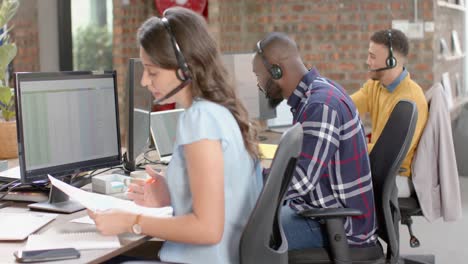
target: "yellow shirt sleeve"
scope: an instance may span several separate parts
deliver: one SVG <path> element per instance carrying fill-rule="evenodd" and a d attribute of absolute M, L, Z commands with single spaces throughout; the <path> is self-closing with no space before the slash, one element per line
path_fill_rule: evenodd
<path fill-rule="evenodd" d="M 361 116 L 366 113 L 370 111 L 369 102 L 370 104 L 369 86 L 367 81 L 358 91 L 351 95 L 351 98 L 355 104 Z"/>

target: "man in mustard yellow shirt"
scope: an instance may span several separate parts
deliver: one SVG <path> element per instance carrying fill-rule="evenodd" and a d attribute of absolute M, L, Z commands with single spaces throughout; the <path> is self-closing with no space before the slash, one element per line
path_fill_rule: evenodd
<path fill-rule="evenodd" d="M 416 104 L 418 113 L 418 119 L 414 136 L 407 155 L 402 165 L 403 170 L 397 177 L 398 197 L 409 197 L 414 190 L 410 180 L 411 170 L 411 164 L 416 147 L 426 123 L 428 116 L 428 105 L 421 87 L 410 78 L 410 75 L 404 66 L 409 50 L 408 40 L 404 33 L 398 30 L 392 29 L 375 32 L 371 37 L 368 52 L 367 64 L 369 68 L 370 79 L 364 84 L 362 88 L 351 96 L 361 115 L 369 112 L 372 123 L 372 130 L 371 141 L 368 146 L 369 153 L 379 137 L 388 119 L 391 112 L 398 101 L 404 99 L 411 100 Z"/>

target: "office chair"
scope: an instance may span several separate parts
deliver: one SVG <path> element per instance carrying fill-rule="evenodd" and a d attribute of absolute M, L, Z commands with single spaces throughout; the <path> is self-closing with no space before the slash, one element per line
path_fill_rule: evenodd
<path fill-rule="evenodd" d="M 283 198 L 291 180 L 296 164 L 297 159 L 302 149 L 303 131 L 301 124 L 297 123 L 283 134 L 271 165 L 270 171 L 265 180 L 264 186 L 255 206 L 244 229 L 240 243 L 240 264 L 247 264 L 265 263 L 274 264 L 284 264 L 288 263 L 288 244 L 280 222 L 280 212 L 283 202 Z"/>
<path fill-rule="evenodd" d="M 410 239 L 409 243 L 411 248 L 416 248 L 420 246 L 420 242 L 413 233 L 412 228 L 412 216 L 423 216 L 423 213 L 419 203 L 418 199 L 414 193 L 411 197 L 403 198 L 398 198 L 399 209 L 401 217 L 401 224 L 407 225 L 408 231 L 410 235 Z M 435 255 L 409 255 L 407 256 L 400 256 L 400 259 L 406 264 L 424 264 L 435 263 Z"/>
<path fill-rule="evenodd" d="M 413 222 L 411 217 L 414 216 L 422 216 L 422 210 L 419 204 L 417 197 L 411 196 L 412 197 L 402 198 L 398 198 L 399 208 L 401 216 L 401 224 L 407 225 L 409 234 L 410 234 L 410 247 L 415 248 L 420 246 L 420 242 L 419 241 L 414 235 L 412 229 L 412 224 Z"/>
<path fill-rule="evenodd" d="M 289 251 L 289 263 L 299 264 L 308 263 L 397 263 L 399 256 L 399 234 L 398 228 L 400 217 L 398 207 L 397 190 L 395 180 L 400 167 L 407 153 L 413 137 L 417 120 L 417 111 L 414 103 L 403 99 L 396 104 L 381 134 L 369 156 L 370 160 L 378 229 L 377 236 L 387 244 L 386 258 L 380 241 L 374 247 L 362 248 L 349 248 L 347 241 L 344 226 L 345 217 L 363 215 L 359 210 L 347 208 L 319 209 L 312 209 L 301 212 L 301 216 L 318 218 L 325 222 L 328 235 L 329 246 L 327 249 L 319 248 Z"/>
<path fill-rule="evenodd" d="M 288 264 L 287 241 L 280 222 L 280 209 L 282 206 L 284 195 L 289 185 L 296 165 L 296 161 L 302 149 L 303 133 L 302 125 L 298 123 L 285 131 L 281 137 L 280 142 L 272 162 L 269 173 L 265 179 L 264 185 L 255 206 L 243 231 L 241 238 L 239 251 L 241 264 L 255 264 L 259 263 L 278 264 Z M 166 264 L 170 262 L 154 261 L 149 262 L 139 261 L 130 261 L 124 263 L 131 264 L 155 263 Z"/>

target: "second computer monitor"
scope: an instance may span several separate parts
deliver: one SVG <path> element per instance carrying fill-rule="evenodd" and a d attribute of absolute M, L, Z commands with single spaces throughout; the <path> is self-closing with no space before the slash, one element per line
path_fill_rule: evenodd
<path fill-rule="evenodd" d="M 136 158 L 145 151 L 149 147 L 150 131 L 150 116 L 152 97 L 151 93 L 146 88 L 141 86 L 141 80 L 143 73 L 143 66 L 140 59 L 136 58 L 129 59 L 128 80 L 126 92 L 128 103 L 127 121 L 126 142 L 125 168 L 129 171 L 134 171 L 137 166 Z"/>

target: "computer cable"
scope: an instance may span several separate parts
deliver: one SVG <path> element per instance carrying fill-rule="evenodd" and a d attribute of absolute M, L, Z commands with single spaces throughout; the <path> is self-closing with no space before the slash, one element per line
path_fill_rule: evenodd
<path fill-rule="evenodd" d="M 148 157 L 148 153 L 150 153 L 152 151 L 156 151 L 156 149 L 150 149 L 146 151 L 143 154 L 144 163 L 141 162 L 137 164 L 137 167 L 140 167 L 144 165 L 150 165 L 148 164 L 155 165 L 167 165 L 167 163 L 162 162 L 158 160 L 153 160 Z"/>
<path fill-rule="evenodd" d="M 119 166 L 115 166 L 98 171 L 97 169 L 92 171 L 89 173 L 78 173 L 73 175 L 70 179 L 70 185 L 79 188 L 87 184 L 91 183 L 91 178 L 95 176 L 114 169 L 121 169 L 124 167 L 121 165 L 117 165 Z"/>
<path fill-rule="evenodd" d="M 11 192 L 18 187 L 22 185 L 23 184 L 19 181 L 18 181 L 16 182 L 14 183 L 16 184 L 8 184 L 9 186 L 8 190 L 3 193 L 0 197 L 0 201 L 1 201 Z M 3 188 L 2 191 L 4 190 Z M 4 187 L 3 185 L 2 187 Z"/>
<path fill-rule="evenodd" d="M 19 180 L 15 180 L 13 181 L 12 181 L 1 186 L 0 187 L 0 192 L 3 191 L 8 188 L 12 185 L 13 185 L 19 182 Z"/>
<path fill-rule="evenodd" d="M 96 173 L 96 170 L 95 170 L 91 173 L 87 176 L 89 177 L 93 177 L 95 176 L 111 170 L 118 169 L 122 169 L 123 171 L 123 166 L 119 165 L 120 166 L 114 166 L 103 170 Z"/>

